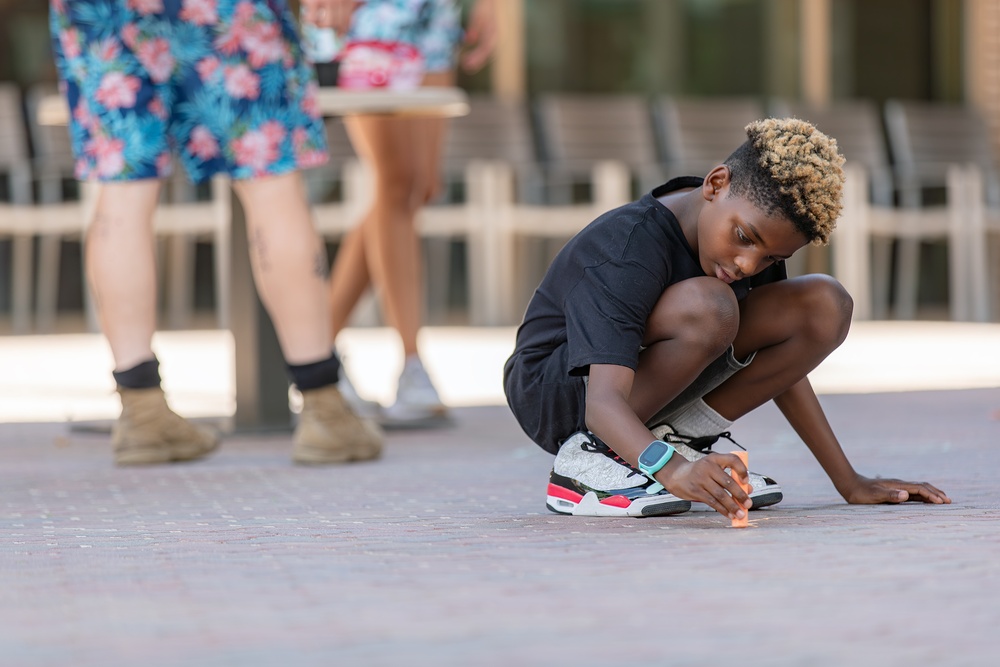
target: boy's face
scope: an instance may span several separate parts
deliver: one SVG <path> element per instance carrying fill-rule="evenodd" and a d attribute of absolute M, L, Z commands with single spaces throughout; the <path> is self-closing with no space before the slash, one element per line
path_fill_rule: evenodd
<path fill-rule="evenodd" d="M 698 218 L 698 254 L 702 269 L 709 275 L 730 283 L 758 273 L 777 261 L 785 260 L 808 242 L 807 238 L 797 230 L 792 222 L 780 214 L 767 215 L 746 199 L 731 194 L 729 186 L 729 172 L 727 167 L 717 167 L 707 177 L 702 188 L 702 195 L 705 200 Z"/>

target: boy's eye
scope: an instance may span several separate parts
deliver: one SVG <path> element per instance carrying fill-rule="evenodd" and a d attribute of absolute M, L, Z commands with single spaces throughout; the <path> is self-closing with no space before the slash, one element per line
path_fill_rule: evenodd
<path fill-rule="evenodd" d="M 737 228 L 737 232 L 739 240 L 744 243 L 750 243 L 750 240 L 738 226 Z"/>

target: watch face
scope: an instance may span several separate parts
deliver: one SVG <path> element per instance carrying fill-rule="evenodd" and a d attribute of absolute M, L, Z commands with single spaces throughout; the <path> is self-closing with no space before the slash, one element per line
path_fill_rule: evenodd
<path fill-rule="evenodd" d="M 641 455 L 639 461 L 640 465 L 651 466 L 655 465 L 664 455 L 668 451 L 669 445 L 660 441 L 655 441 L 646 448 Z"/>

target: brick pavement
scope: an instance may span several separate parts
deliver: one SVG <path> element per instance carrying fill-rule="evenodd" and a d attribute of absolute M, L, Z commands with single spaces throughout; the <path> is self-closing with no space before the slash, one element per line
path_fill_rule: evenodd
<path fill-rule="evenodd" d="M 197 464 L 147 469 L 114 469 L 103 436 L 69 431 L 63 424 L 0 424 L 0 666 L 48 665 L 530 665 L 553 664 L 758 665 L 991 665 L 1000 646 L 1000 506 L 994 484 L 999 465 L 1000 389 L 964 391 L 825 396 L 822 400 L 856 467 L 871 474 L 927 478 L 951 494 L 953 506 L 852 507 L 844 505 L 821 470 L 772 408 L 764 408 L 737 423 L 733 433 L 751 449 L 752 468 L 775 476 L 785 487 L 784 503 L 752 515 L 753 528 L 739 532 L 711 512 L 665 518 L 614 520 L 561 517 L 544 510 L 544 486 L 551 458 L 526 440 L 503 407 L 462 408 L 452 429 L 390 433 L 386 458 L 376 463 L 317 469 L 292 467 L 287 437 L 230 437 L 217 457 Z"/>

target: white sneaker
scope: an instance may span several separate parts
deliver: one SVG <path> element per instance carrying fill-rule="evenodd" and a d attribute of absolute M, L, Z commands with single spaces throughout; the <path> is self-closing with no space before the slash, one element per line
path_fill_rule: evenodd
<path fill-rule="evenodd" d="M 635 517 L 667 515 L 681 513 L 690 510 L 691 502 L 675 497 L 658 484 L 655 492 L 653 482 L 644 474 L 619 457 L 602 442 L 589 433 L 576 432 L 561 445 L 555 460 L 548 484 L 546 506 L 552 512 L 579 516 Z"/>
<path fill-rule="evenodd" d="M 366 419 L 377 420 L 381 418 L 383 410 L 381 404 L 373 400 L 362 398 L 357 392 L 350 380 L 342 362 L 341 366 L 337 386 L 341 394 L 347 403 L 358 416 Z"/>
<path fill-rule="evenodd" d="M 712 451 L 711 447 L 719 438 L 724 437 L 743 449 L 730 436 L 728 432 L 723 433 L 716 436 L 698 437 L 687 436 L 676 432 L 670 424 L 663 424 L 650 429 L 654 436 L 673 446 L 677 452 L 690 461 L 696 461 L 708 455 Z M 772 478 L 750 471 L 749 478 L 752 488 L 750 495 L 753 504 L 751 510 L 758 509 L 779 503 L 784 498 L 780 485 Z"/>
<path fill-rule="evenodd" d="M 447 418 L 448 410 L 441 400 L 426 371 L 418 357 L 412 356 L 406 360 L 398 382 L 396 401 L 383 411 L 384 423 L 391 425 L 419 424 L 429 422 L 438 422 Z"/>

